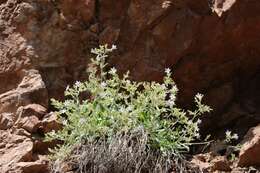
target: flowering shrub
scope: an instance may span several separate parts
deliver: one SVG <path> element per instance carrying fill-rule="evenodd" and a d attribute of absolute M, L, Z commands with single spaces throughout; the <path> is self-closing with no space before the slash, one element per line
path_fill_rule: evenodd
<path fill-rule="evenodd" d="M 96 57 L 88 69 L 89 76 L 87 81 L 83 82 L 78 81 L 71 87 L 67 87 L 64 95 L 68 98 L 63 102 L 52 99 L 52 104 L 59 110 L 59 114 L 64 127 L 61 131 L 48 133 L 47 140 L 60 140 L 64 142 L 64 145 L 54 151 L 56 158 L 63 159 L 75 150 L 75 146 L 85 146 L 84 150 L 88 150 L 88 155 L 85 157 L 92 158 L 87 162 L 92 163 L 105 156 L 105 152 L 109 152 L 107 160 L 117 159 L 118 163 L 126 158 L 135 160 L 133 167 L 136 169 L 145 166 L 145 164 L 138 164 L 137 158 L 143 158 L 139 160 L 144 163 L 148 156 L 164 158 L 177 157 L 181 157 L 183 152 L 188 152 L 192 142 L 200 137 L 198 125 L 201 123 L 199 116 L 211 110 L 208 106 L 202 104 L 203 95 L 199 94 L 195 95 L 195 102 L 198 109 L 194 111 L 185 111 L 177 107 L 175 103 L 178 90 L 174 82 L 171 77 L 172 74 L 170 69 L 166 69 L 163 83 L 151 82 L 138 82 L 129 80 L 129 72 L 125 73 L 121 79 L 114 68 L 107 70 L 106 57 L 108 57 L 108 53 L 112 52 L 116 47 L 109 48 L 105 45 L 91 50 Z M 86 93 L 90 96 L 86 99 L 82 99 L 81 94 Z M 125 158 L 118 159 L 120 155 Z M 130 165 L 129 162 L 126 167 Z"/>

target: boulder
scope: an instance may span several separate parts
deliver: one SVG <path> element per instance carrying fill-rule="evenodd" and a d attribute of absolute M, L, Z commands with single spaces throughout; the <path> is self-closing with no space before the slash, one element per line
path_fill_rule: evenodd
<path fill-rule="evenodd" d="M 22 118 L 24 117 L 33 116 L 33 115 L 40 119 L 42 119 L 45 114 L 47 114 L 47 109 L 44 107 L 38 104 L 30 104 L 28 105 L 27 105 L 23 107 L 19 107 L 17 111 L 17 115 Z"/>
<path fill-rule="evenodd" d="M 49 112 L 51 113 L 46 114 L 40 122 L 39 126 L 38 127 L 38 132 L 42 134 L 45 134 L 54 130 L 55 131 L 60 130 L 62 127 L 62 125 L 58 120 L 57 114 L 53 112 Z M 34 150 L 39 153 L 43 154 L 47 154 L 49 152 L 48 150 L 49 148 L 53 148 L 58 145 L 56 144 L 61 144 L 61 142 L 59 141 L 47 141 L 49 142 L 44 141 L 42 137 L 37 139 L 34 139 Z"/>
<path fill-rule="evenodd" d="M 17 119 L 15 123 L 15 124 L 18 128 L 22 128 L 30 132 L 31 133 L 36 133 L 40 125 L 40 121 L 47 112 L 47 109 L 44 107 L 40 105 L 36 104 L 30 104 L 28 105 L 19 107 L 16 114 L 17 114 Z"/>
<path fill-rule="evenodd" d="M 5 112 L 9 112 L 14 113 L 17 111 L 18 107 L 27 105 L 33 103 L 37 103 L 46 107 L 48 106 L 48 94 L 44 83 L 40 74 L 38 70 L 27 70 L 22 72 L 23 76 L 22 80 L 14 89 L 4 93 L 0 94 L 0 113 Z"/>
<path fill-rule="evenodd" d="M 255 127 L 250 129 L 244 138 L 242 147 L 240 151 L 239 157 L 238 166 L 244 167 L 245 166 L 260 166 L 260 123 L 259 125 Z"/>
<path fill-rule="evenodd" d="M 30 132 L 30 133 L 34 133 L 38 131 L 37 130 L 40 124 L 40 122 L 38 118 L 39 117 L 33 116 L 30 116 L 22 118 L 17 124 L 19 128 L 20 127 Z"/>

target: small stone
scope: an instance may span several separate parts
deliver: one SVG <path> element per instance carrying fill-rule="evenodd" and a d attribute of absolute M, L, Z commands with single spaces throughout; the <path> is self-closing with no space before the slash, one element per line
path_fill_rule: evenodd
<path fill-rule="evenodd" d="M 210 153 L 206 153 L 204 154 L 200 154 L 193 156 L 193 160 L 192 158 L 191 162 L 194 166 L 194 168 L 197 168 L 202 172 L 208 171 L 210 169 L 211 165 L 209 162 L 212 156 L 212 154 Z"/>
<path fill-rule="evenodd" d="M 1 114 L 0 115 L 0 130 L 5 130 L 9 128 L 13 125 L 13 120 L 14 114 L 10 113 L 3 113 Z"/>
<path fill-rule="evenodd" d="M 38 127 L 39 127 L 40 123 L 39 119 L 35 116 L 31 116 L 27 117 L 24 117 L 21 121 L 20 123 L 22 128 L 32 133 L 36 132 Z"/>
<path fill-rule="evenodd" d="M 211 162 L 212 167 L 211 168 L 212 171 L 231 171 L 231 168 L 229 163 L 227 159 L 223 156 L 218 156 L 214 158 Z"/>
<path fill-rule="evenodd" d="M 62 125 L 58 120 L 57 114 L 53 112 L 52 112 L 48 114 L 43 118 L 43 119 L 41 123 L 40 129 L 41 128 L 45 134 L 46 133 L 47 133 L 53 130 L 57 131 L 58 130 L 62 128 Z"/>

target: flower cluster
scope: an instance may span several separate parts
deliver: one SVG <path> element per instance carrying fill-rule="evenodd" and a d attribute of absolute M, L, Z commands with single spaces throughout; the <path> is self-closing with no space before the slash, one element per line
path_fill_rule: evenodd
<path fill-rule="evenodd" d="M 233 140 L 238 140 L 239 136 L 238 138 L 238 134 L 234 133 L 233 133 L 229 130 L 228 129 L 225 133 L 225 140 L 223 140 L 227 143 L 229 143 Z"/>

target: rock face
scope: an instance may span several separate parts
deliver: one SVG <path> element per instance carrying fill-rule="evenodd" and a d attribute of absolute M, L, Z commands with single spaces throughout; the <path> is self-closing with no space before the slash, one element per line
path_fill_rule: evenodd
<path fill-rule="evenodd" d="M 43 142 L 43 135 L 48 132 L 52 130 L 57 130 L 61 128 L 61 124 L 58 124 L 57 120 L 57 116 L 53 113 L 47 114 L 47 109 L 40 105 L 36 104 L 30 104 L 28 105 L 19 107 L 16 113 L 5 113 L 1 114 L 2 118 L 1 125 L 2 130 L 0 130 L 0 167 L 1 173 L 8 173 L 14 171 L 17 173 L 49 173 L 48 163 L 48 159 L 44 155 L 48 153 L 48 148 L 55 146 L 55 142 Z"/>
<path fill-rule="evenodd" d="M 0 147 L 0 164 L 1 172 L 6 173 L 4 172 L 27 173 L 33 173 L 31 172 L 39 173 L 43 173 L 48 172 L 48 168 L 46 163 L 42 160 L 36 159 L 34 154 L 33 151 L 33 142 L 30 138 L 23 136 L 25 135 L 13 134 L 12 133 L 5 131 L 1 131 L 0 140 L 1 138 Z M 38 166 L 33 166 L 36 165 Z M 32 171 L 27 171 L 30 170 Z"/>
<path fill-rule="evenodd" d="M 206 102 L 213 107 L 214 113 L 206 118 L 204 126 L 213 129 L 225 127 L 231 124 L 234 129 L 240 129 L 239 134 L 243 135 L 248 129 L 260 122 L 259 116 L 260 110 L 260 82 L 259 78 L 260 52 L 260 0 L 174 0 L 165 5 L 163 0 L 62 0 L 0 0 L 0 130 L 5 130 L 0 136 L 5 139 L 7 131 L 10 138 L 26 138 L 29 147 L 32 143 L 39 147 L 32 138 L 32 134 L 41 134 L 61 127 L 55 123 L 54 115 L 46 115 L 49 108 L 49 98 L 61 99 L 66 86 L 76 80 L 84 80 L 86 66 L 90 59 L 90 49 L 103 43 L 117 44 L 119 50 L 107 61 L 110 65 L 116 66 L 121 73 L 130 70 L 132 78 L 136 80 L 162 80 L 165 67 L 170 67 L 174 72 L 174 77 L 181 91 L 179 102 L 188 106 L 193 96 L 198 92 L 206 93 Z M 33 169 L 39 162 L 34 163 L 35 159 L 21 159 L 11 156 L 16 158 L 11 165 L 0 159 L 0 169 L 12 169 L 18 166 L 21 171 Z M 22 141 L 8 148 L 13 151 L 24 145 Z M 32 149 L 33 155 L 39 154 Z M 32 148 L 23 150 L 26 152 Z"/>

